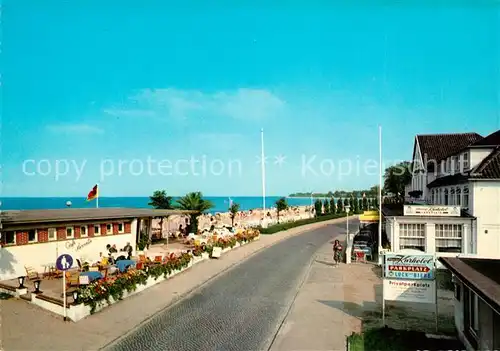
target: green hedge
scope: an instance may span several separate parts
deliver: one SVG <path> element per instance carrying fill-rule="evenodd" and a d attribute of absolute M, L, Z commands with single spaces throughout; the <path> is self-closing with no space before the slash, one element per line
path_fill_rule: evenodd
<path fill-rule="evenodd" d="M 425 333 L 416 331 L 404 330 L 398 330 L 386 327 L 370 329 L 362 333 L 354 333 L 348 337 L 349 346 L 351 351 L 391 351 L 395 350 L 402 351 L 427 350 L 448 350 L 463 349 L 463 345 L 457 340 L 437 339 L 430 339 L 426 337 Z"/>
<path fill-rule="evenodd" d="M 304 219 L 292 222 L 277 224 L 269 226 L 265 228 L 260 227 L 258 228 L 261 234 L 272 234 L 299 226 L 330 220 L 344 217 L 347 215 L 345 214 L 327 214 L 312 218 Z"/>

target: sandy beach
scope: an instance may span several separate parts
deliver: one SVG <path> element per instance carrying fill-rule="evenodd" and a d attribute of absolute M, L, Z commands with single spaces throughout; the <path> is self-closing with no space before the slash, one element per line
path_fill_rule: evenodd
<path fill-rule="evenodd" d="M 234 219 L 234 227 L 239 228 L 244 228 L 260 226 L 265 219 L 268 225 L 274 224 L 278 221 L 276 208 L 269 208 L 264 211 L 261 209 L 256 209 L 245 211 L 241 211 L 237 213 Z M 199 218 L 199 231 L 208 230 L 213 226 L 215 228 L 232 227 L 231 212 L 222 212 L 214 214 L 202 214 Z M 297 206 L 288 208 L 287 210 L 280 213 L 280 223 L 290 222 L 302 219 L 306 219 L 311 217 L 310 206 Z M 180 224 L 184 226 L 188 216 L 171 216 L 163 221 L 162 238 L 169 234 L 173 234 L 178 231 Z M 155 219 L 153 223 L 153 230 L 160 230 L 160 219 Z"/>

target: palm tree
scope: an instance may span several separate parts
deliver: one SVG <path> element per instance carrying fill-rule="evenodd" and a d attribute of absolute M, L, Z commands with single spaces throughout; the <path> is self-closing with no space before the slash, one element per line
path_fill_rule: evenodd
<path fill-rule="evenodd" d="M 237 203 L 233 202 L 229 208 L 230 215 L 231 221 L 231 226 L 234 227 L 234 220 L 236 215 L 239 211 L 240 209 L 240 205 Z"/>
<path fill-rule="evenodd" d="M 177 204 L 176 207 L 181 210 L 190 211 L 197 211 L 190 214 L 190 232 L 197 233 L 198 229 L 198 217 L 203 213 L 214 207 L 213 203 L 208 200 L 205 200 L 201 192 L 191 192 L 176 200 Z"/>
<path fill-rule="evenodd" d="M 148 205 L 151 206 L 156 209 L 173 209 L 172 202 L 172 197 L 168 196 L 165 190 L 156 190 L 150 198 L 150 203 L 149 201 Z M 161 216 L 160 218 L 159 216 L 160 222 L 160 232 L 162 232 L 163 228 L 163 222 L 165 217 Z"/>
<path fill-rule="evenodd" d="M 288 204 L 287 203 L 286 198 L 283 197 L 279 199 L 275 202 L 277 213 L 277 218 L 279 224 L 280 215 L 280 212 L 284 211 L 288 208 Z"/>

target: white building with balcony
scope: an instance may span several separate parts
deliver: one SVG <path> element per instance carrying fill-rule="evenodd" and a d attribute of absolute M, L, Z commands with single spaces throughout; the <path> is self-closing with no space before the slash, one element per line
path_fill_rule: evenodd
<path fill-rule="evenodd" d="M 414 196 L 412 204 L 384 206 L 383 211 L 386 233 L 393 251 L 405 249 L 416 249 L 441 256 L 457 256 L 457 254 L 469 254 L 492 258 L 500 257 L 500 130 L 484 137 L 474 133 L 425 135 L 416 135 L 414 144 L 412 168 L 413 174 L 411 182 L 405 190 Z"/>

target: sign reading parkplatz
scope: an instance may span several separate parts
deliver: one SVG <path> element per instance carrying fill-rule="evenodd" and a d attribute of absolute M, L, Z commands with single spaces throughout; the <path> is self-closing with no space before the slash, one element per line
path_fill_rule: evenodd
<path fill-rule="evenodd" d="M 435 257 L 432 255 L 410 255 L 391 253 L 387 253 L 385 256 L 384 278 L 397 279 L 422 280 L 435 280 Z"/>

